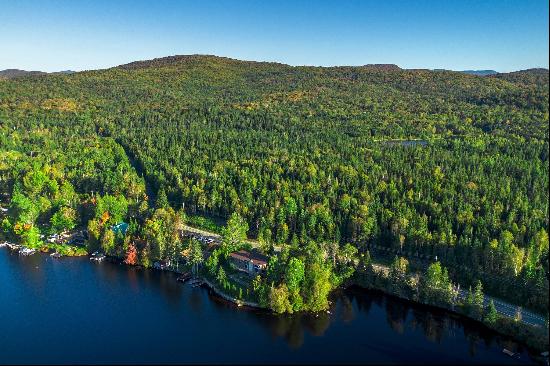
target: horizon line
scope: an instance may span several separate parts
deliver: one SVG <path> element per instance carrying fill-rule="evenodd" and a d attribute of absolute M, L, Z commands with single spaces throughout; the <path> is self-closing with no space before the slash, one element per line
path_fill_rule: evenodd
<path fill-rule="evenodd" d="M 67 72 L 67 71 L 76 72 L 98 71 L 110 69 L 134 63 L 165 59 L 172 57 L 188 57 L 193 56 L 212 57 L 228 59 L 235 61 L 248 62 L 277 64 L 285 66 L 296 67 L 336 68 L 339 67 L 358 67 L 374 65 L 389 65 L 396 66 L 402 70 L 416 70 L 439 71 L 464 72 L 465 71 L 493 71 L 497 73 L 508 73 L 536 69 L 543 69 L 549 71 L 548 67 L 540 66 L 536 66 L 510 71 L 500 71 L 493 68 L 480 68 L 472 67 L 461 70 L 456 70 L 439 67 L 427 68 L 429 67 L 414 67 L 408 68 L 402 67 L 398 64 L 389 62 L 382 62 L 358 64 L 333 64 L 329 65 L 309 64 L 292 64 L 271 60 L 258 60 L 234 58 L 234 57 L 211 54 L 202 54 L 196 53 L 194 54 L 178 54 L 135 60 L 118 64 L 117 65 L 104 67 L 80 69 L 66 68 L 62 70 L 54 71 L 30 70 L 22 69 L 15 67 L 9 67 L 0 69 L 0 71 L 13 70 L 17 70 L 29 72 L 41 72 L 49 74 Z"/>

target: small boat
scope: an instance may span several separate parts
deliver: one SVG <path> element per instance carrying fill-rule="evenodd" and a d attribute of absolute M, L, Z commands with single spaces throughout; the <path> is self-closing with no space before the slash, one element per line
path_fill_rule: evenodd
<path fill-rule="evenodd" d="M 21 245 L 12 243 L 6 243 L 7 247 L 11 250 L 19 250 L 21 247 Z"/>
<path fill-rule="evenodd" d="M 63 256 L 59 253 L 57 252 L 56 252 L 52 253 L 49 255 L 53 258 L 59 258 Z"/>
<path fill-rule="evenodd" d="M 106 257 L 106 256 L 102 254 L 98 254 L 94 256 L 93 254 L 91 258 L 90 259 L 90 260 L 99 262 L 103 261 Z"/>
<path fill-rule="evenodd" d="M 34 254 L 36 251 L 36 250 L 28 248 L 22 248 L 19 250 L 19 254 L 27 256 Z"/>

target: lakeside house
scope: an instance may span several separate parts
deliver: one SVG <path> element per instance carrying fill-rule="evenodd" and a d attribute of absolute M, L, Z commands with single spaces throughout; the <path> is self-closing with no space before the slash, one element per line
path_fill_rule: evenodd
<path fill-rule="evenodd" d="M 250 275 L 254 275 L 262 273 L 266 270 L 267 266 L 267 257 L 257 253 L 252 253 L 245 250 L 241 250 L 230 254 L 229 259 L 232 264 L 238 269 L 247 273 Z"/>
<path fill-rule="evenodd" d="M 86 229 L 78 231 L 72 232 L 68 231 L 64 231 L 61 233 L 55 233 L 50 235 L 46 237 L 46 241 L 50 243 L 61 244 L 65 244 L 81 246 L 85 246 L 85 242 L 88 238 L 88 233 Z M 45 236 L 41 236 L 42 239 Z"/>

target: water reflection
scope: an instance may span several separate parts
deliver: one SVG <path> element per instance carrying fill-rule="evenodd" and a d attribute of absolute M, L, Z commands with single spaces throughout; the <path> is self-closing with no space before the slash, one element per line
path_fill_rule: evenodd
<path fill-rule="evenodd" d="M 189 295 L 187 299 L 188 299 L 188 304 L 189 304 L 192 311 L 197 314 L 201 314 L 202 313 L 203 305 L 203 297 L 200 293 L 196 291 L 192 291 Z"/>
<path fill-rule="evenodd" d="M 393 330 L 399 334 L 403 334 L 408 313 L 408 309 L 405 303 L 394 301 L 386 301 L 385 305 L 386 311 L 386 318 L 388 323 Z"/>
<path fill-rule="evenodd" d="M 447 313 L 440 309 L 432 309 L 428 312 L 425 307 L 395 298 L 374 293 L 365 293 L 361 295 L 356 288 L 345 293 L 345 297 L 357 303 L 357 308 L 368 315 L 373 303 L 377 306 L 384 304 L 387 323 L 393 331 L 400 335 L 409 331 L 421 330 L 425 338 L 432 342 L 439 344 L 446 338 L 457 339 L 458 335 L 457 330 L 461 330 L 460 334 L 467 340 L 469 355 L 475 357 L 479 349 L 489 349 L 492 345 L 499 349 L 506 348 L 515 352 L 526 353 L 526 349 L 520 344 L 510 339 L 501 337 L 473 320 L 464 318 L 457 315 Z"/>
<path fill-rule="evenodd" d="M 520 353 L 527 351 L 512 340 L 503 341 L 501 337 L 488 329 L 482 327 L 476 322 L 446 312 L 440 309 L 432 309 L 428 311 L 424 306 L 389 296 L 377 291 L 368 291 L 356 288 L 351 288 L 338 294 L 331 309 L 332 315 L 326 312 L 322 312 L 315 314 L 272 315 L 265 311 L 250 309 L 240 309 L 248 313 L 248 318 L 266 328 L 274 339 L 283 339 L 291 349 L 298 349 L 305 345 L 305 333 L 315 337 L 323 337 L 331 326 L 339 322 L 350 323 L 358 319 L 357 314 L 361 314 L 361 320 L 376 317 L 381 313 L 385 313 L 386 322 L 391 330 L 397 335 L 409 339 L 420 331 L 424 339 L 434 344 L 441 344 L 445 339 L 458 340 L 461 334 L 464 339 L 470 356 L 475 357 L 480 349 L 487 350 L 495 346 L 499 349 L 504 347 Z M 233 305 L 210 293 L 211 299 L 216 307 L 236 310 Z M 392 351 L 391 347 L 369 344 L 368 348 L 383 353 Z M 200 311 L 200 305 L 197 304 L 196 311 Z M 202 297 L 196 295 L 197 302 Z M 196 293 L 190 295 L 193 299 Z M 371 311 L 376 308 L 375 312 Z"/>
<path fill-rule="evenodd" d="M 88 361 L 120 359 L 121 355 L 128 356 L 127 361 L 134 360 L 204 362 L 211 360 L 262 362 L 267 353 L 273 362 L 377 362 L 381 363 L 418 362 L 482 362 L 489 363 L 518 362 L 502 355 L 502 348 L 525 353 L 516 343 L 505 340 L 478 324 L 440 310 L 426 307 L 385 295 L 380 292 L 353 288 L 333 294 L 330 313 L 281 315 L 275 316 L 266 311 L 248 308 L 238 308 L 203 288 L 195 288 L 177 282 L 174 274 L 128 267 L 112 263 L 91 263 L 87 258 L 54 260 L 47 256 L 37 255 L 26 258 L 0 251 L 0 314 L 10 313 L 10 317 L 0 317 L 0 326 L 11 336 L 1 344 L 8 354 L 7 360 L 21 360 L 20 350 L 27 341 L 30 332 L 39 332 L 42 340 L 32 361 L 43 360 L 56 345 L 56 340 L 46 337 L 54 328 L 58 334 L 73 335 L 77 327 L 82 336 L 63 337 L 68 349 L 78 349 L 89 343 L 105 351 L 99 356 L 91 352 Z M 245 343 L 252 351 L 245 356 L 235 351 Z M 117 348 L 105 340 L 112 336 L 117 338 Z M 67 356 L 63 352 L 55 356 L 60 360 Z M 8 306 L 16 298 L 19 306 Z M 216 352 L 212 352 L 212 344 L 217 344 Z M 156 335 L 143 337 L 144 332 Z M 0 364 L 4 359 L 0 351 Z M 61 317 L 58 309 L 64 309 Z"/>
<path fill-rule="evenodd" d="M 341 314 L 341 318 L 343 322 L 348 323 L 352 322 L 355 317 L 355 315 L 352 302 L 353 298 L 352 296 L 342 296 L 341 299 L 341 307 L 342 305 Z"/>
<path fill-rule="evenodd" d="M 273 318 L 266 319 L 270 324 L 270 329 L 272 336 L 284 338 L 290 347 L 296 349 L 302 346 L 304 342 L 304 329 L 300 323 L 302 319 L 298 316 L 281 315 Z"/>

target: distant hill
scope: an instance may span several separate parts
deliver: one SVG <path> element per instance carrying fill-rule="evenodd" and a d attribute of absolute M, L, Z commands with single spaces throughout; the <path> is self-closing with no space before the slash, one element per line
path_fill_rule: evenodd
<path fill-rule="evenodd" d="M 498 74 L 498 72 L 494 70 L 466 70 L 458 71 L 443 69 L 433 69 L 432 71 L 438 72 L 442 72 L 449 71 L 462 73 L 471 75 L 482 76 L 486 76 Z"/>
<path fill-rule="evenodd" d="M 17 69 L 6 69 L 4 70 L 0 70 L 0 79 L 2 78 L 9 79 L 27 76 L 33 76 L 44 75 L 48 74 L 47 72 L 37 71 L 29 71 Z M 69 70 L 65 70 L 63 71 L 48 73 L 51 74 L 70 74 L 75 73 L 75 71 Z"/>
<path fill-rule="evenodd" d="M 494 70 L 464 70 L 459 72 L 468 74 L 472 75 L 483 76 L 493 75 L 498 74 L 498 72 Z"/>
<path fill-rule="evenodd" d="M 16 69 L 8 69 L 4 70 L 0 70 L 0 77 L 7 78 L 9 79 L 18 77 L 36 75 L 41 75 L 46 74 L 45 72 L 37 71 L 28 71 Z"/>
<path fill-rule="evenodd" d="M 289 66 L 273 62 L 243 61 L 226 57 L 210 55 L 192 54 L 194 55 L 177 55 L 140 61 L 135 61 L 130 63 L 117 66 L 114 68 L 121 69 L 132 70 L 154 68 L 158 68 L 180 66 L 200 66 L 204 67 L 206 65 L 215 66 L 219 67 L 221 65 L 260 65 L 264 64 L 266 65 L 273 64 L 271 65 Z"/>

